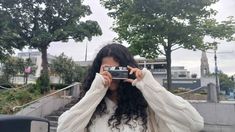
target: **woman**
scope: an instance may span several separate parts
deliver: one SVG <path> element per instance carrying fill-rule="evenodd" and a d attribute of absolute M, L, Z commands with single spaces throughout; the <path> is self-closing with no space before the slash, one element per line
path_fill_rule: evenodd
<path fill-rule="evenodd" d="M 57 132 L 114 132 L 118 131 L 123 132 L 196 132 L 201 130 L 204 125 L 203 119 L 190 103 L 178 96 L 174 95 L 161 86 L 153 77 L 150 71 L 146 69 L 141 70 L 136 67 L 138 67 L 133 57 L 129 52 L 127 48 L 119 44 L 112 43 L 105 46 L 99 51 L 90 68 L 83 84 L 85 95 L 80 101 L 69 110 L 63 113 L 59 118 Z M 136 79 L 114 80 L 109 72 L 103 69 L 107 66 L 119 66 L 126 67 L 128 66 L 130 73 L 135 75 Z"/>

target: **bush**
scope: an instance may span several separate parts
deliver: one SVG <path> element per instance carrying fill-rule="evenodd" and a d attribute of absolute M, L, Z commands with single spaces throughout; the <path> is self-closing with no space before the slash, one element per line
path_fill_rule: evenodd
<path fill-rule="evenodd" d="M 35 85 L 29 85 L 29 88 L 19 89 L 13 89 L 9 90 L 1 91 L 0 96 L 0 114 L 12 114 L 15 112 L 11 110 L 14 108 L 13 107 L 18 105 L 22 105 L 38 98 L 41 96 L 39 91 L 38 88 L 37 90 Z"/>
<path fill-rule="evenodd" d="M 50 86 L 50 82 L 48 74 L 42 73 L 40 77 L 37 79 L 36 84 L 36 89 L 39 89 L 41 93 L 42 94 L 43 94 L 49 91 L 50 89 L 49 84 Z"/>
<path fill-rule="evenodd" d="M 0 91 L 0 114 L 14 114 L 16 111 L 15 112 L 12 110 L 14 106 L 17 106 L 25 104 L 38 98 L 42 96 L 40 86 L 41 88 L 40 83 L 36 83 L 38 84 L 31 84 L 27 85 L 27 88 L 13 89 Z M 63 84 L 51 84 L 50 87 L 55 90 L 61 89 L 68 86 L 69 85 Z"/>
<path fill-rule="evenodd" d="M 11 88 L 11 86 L 8 82 L 8 81 L 4 76 L 0 76 L 0 85 L 7 88 Z"/>

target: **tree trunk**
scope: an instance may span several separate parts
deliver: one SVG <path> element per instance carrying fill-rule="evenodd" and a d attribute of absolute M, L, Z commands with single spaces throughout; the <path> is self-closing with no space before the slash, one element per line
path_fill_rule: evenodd
<path fill-rule="evenodd" d="M 14 74 L 12 77 L 12 84 L 14 84 Z"/>
<path fill-rule="evenodd" d="M 26 73 L 26 84 L 28 84 L 28 81 L 29 73 Z"/>
<path fill-rule="evenodd" d="M 172 83 L 171 68 L 171 48 L 172 47 L 168 46 L 166 47 L 165 48 L 166 57 L 167 65 L 167 89 L 170 91 L 172 87 Z"/>
<path fill-rule="evenodd" d="M 28 73 L 25 73 L 24 76 L 24 80 L 26 85 L 28 82 Z"/>
<path fill-rule="evenodd" d="M 48 65 L 47 52 L 47 46 L 45 46 L 41 48 L 42 58 L 42 74 L 47 74 L 48 76 Z"/>
<path fill-rule="evenodd" d="M 40 78 L 40 89 L 42 94 L 47 93 L 45 92 L 49 91 L 49 83 L 50 83 L 48 70 L 48 66 L 47 51 L 47 46 L 43 46 L 42 48 L 41 46 L 41 50 L 40 48 L 42 55 L 42 69 L 41 74 L 39 80 Z"/>
<path fill-rule="evenodd" d="M 7 83 L 10 83 L 10 79 L 9 75 L 3 75 L 7 77 L 6 78 Z M 5 74 L 5 73 L 4 72 L 4 74 Z"/>

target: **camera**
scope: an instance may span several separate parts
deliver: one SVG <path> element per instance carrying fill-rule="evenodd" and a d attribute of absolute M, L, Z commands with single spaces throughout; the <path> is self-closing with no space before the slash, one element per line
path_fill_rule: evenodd
<path fill-rule="evenodd" d="M 128 77 L 128 68 L 126 67 L 104 67 L 104 71 L 107 71 L 112 75 L 112 79 L 123 80 L 123 79 L 127 79 Z"/>

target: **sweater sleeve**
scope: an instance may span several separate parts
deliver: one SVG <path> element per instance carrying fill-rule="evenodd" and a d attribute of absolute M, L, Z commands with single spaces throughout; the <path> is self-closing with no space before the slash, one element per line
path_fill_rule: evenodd
<path fill-rule="evenodd" d="M 58 120 L 58 123 L 57 132 L 84 132 L 86 131 L 86 127 L 90 120 L 96 108 L 105 95 L 107 90 L 107 88 L 105 88 L 103 84 L 104 78 L 98 73 L 97 73 L 95 78 L 91 85 L 90 89 L 86 92 L 85 96 L 76 104 L 68 110 L 61 115 Z"/>
<path fill-rule="evenodd" d="M 132 84 L 132 85 L 137 87 L 142 93 L 148 103 L 148 104 L 155 114 L 155 118 L 160 118 L 161 122 L 162 120 L 167 128 L 172 131 L 189 132 L 196 132 L 201 130 L 204 126 L 204 121 L 203 119 L 193 106 L 187 101 L 180 97 L 175 95 L 168 91 L 157 82 L 152 75 L 151 72 L 144 68 L 142 71 L 143 75 L 143 79 L 139 81 L 136 78 Z M 156 126 L 159 124 L 155 124 Z"/>

